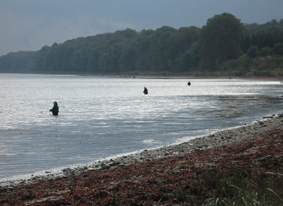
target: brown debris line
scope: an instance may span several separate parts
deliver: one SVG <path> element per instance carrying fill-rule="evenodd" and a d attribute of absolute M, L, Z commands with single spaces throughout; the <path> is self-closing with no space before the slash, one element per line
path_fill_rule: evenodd
<path fill-rule="evenodd" d="M 88 171 L 79 175 L 69 175 L 71 176 L 56 179 L 46 180 L 33 184 L 8 188 L 6 187 L 0 188 L 0 205 L 109 205 L 190 205 L 178 199 L 170 198 L 170 194 L 185 191 L 192 194 L 196 194 L 204 200 L 208 198 L 206 190 L 209 186 L 201 187 L 205 184 L 204 177 L 210 176 L 211 179 L 218 174 L 229 174 L 242 171 L 257 175 L 277 175 L 283 179 L 282 175 L 283 155 L 283 129 L 273 129 L 255 137 L 260 137 L 232 144 L 204 150 L 200 150 L 178 156 L 163 158 L 140 163 L 103 170 Z"/>

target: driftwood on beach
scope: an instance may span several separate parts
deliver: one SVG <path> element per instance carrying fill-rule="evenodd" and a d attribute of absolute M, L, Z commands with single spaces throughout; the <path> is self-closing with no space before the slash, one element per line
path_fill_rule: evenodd
<path fill-rule="evenodd" d="M 74 170 L 68 169 L 64 171 L 65 176 L 49 179 L 38 177 L 16 186 L 8 186 L 0 188 L 0 205 L 186 205 L 199 204 L 210 198 L 211 192 L 218 184 L 217 179 L 234 174 L 251 175 L 255 178 L 265 176 L 276 176 L 279 180 L 283 180 L 282 168 L 283 162 L 283 115 L 278 115 L 241 127 L 222 131 L 202 137 L 177 145 L 168 146 L 153 150 L 147 150 L 131 155 L 103 161 L 93 166 L 78 168 Z"/>

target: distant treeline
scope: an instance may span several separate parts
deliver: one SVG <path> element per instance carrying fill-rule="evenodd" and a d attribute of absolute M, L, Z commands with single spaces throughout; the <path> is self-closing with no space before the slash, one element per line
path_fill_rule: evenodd
<path fill-rule="evenodd" d="M 38 51 L 22 51 L 10 53 L 0 57 L 0 72 L 58 73 L 79 74 L 178 74 L 201 75 L 199 74 L 215 75 L 263 75 L 274 76 L 283 75 L 283 18 L 279 21 L 273 20 L 264 24 L 244 24 L 232 14 L 224 13 L 215 16 L 207 20 L 207 24 L 201 28 L 193 26 L 176 29 L 166 26 L 153 30 L 142 30 L 140 33 L 130 29 L 70 40 L 60 44 L 55 43 L 51 46 L 44 46 Z"/>

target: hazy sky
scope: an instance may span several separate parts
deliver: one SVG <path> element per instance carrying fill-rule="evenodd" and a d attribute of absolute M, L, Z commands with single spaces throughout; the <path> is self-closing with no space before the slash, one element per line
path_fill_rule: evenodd
<path fill-rule="evenodd" d="M 232 13 L 244 23 L 265 23 L 274 19 L 278 20 L 283 19 L 283 0 L 0 0 L 0 55 L 22 50 L 23 51 L 38 50 L 45 45 L 51 46 L 54 42 L 61 43 L 72 38 L 82 37 L 131 28 L 137 31 L 144 29 L 156 29 L 166 25 L 177 29 L 181 27 L 195 26 L 200 27 L 206 24 L 207 19 L 224 12 Z"/>

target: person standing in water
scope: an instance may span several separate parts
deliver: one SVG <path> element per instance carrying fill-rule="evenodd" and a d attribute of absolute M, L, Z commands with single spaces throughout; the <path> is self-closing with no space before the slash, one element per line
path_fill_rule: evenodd
<path fill-rule="evenodd" d="M 59 112 L 59 107 L 56 101 L 52 104 L 54 104 L 52 109 L 50 109 L 50 112 L 54 113 L 52 114 L 56 116 L 57 116 Z"/>
<path fill-rule="evenodd" d="M 145 86 L 144 89 L 143 93 L 146 95 L 148 94 L 148 90 Z"/>

